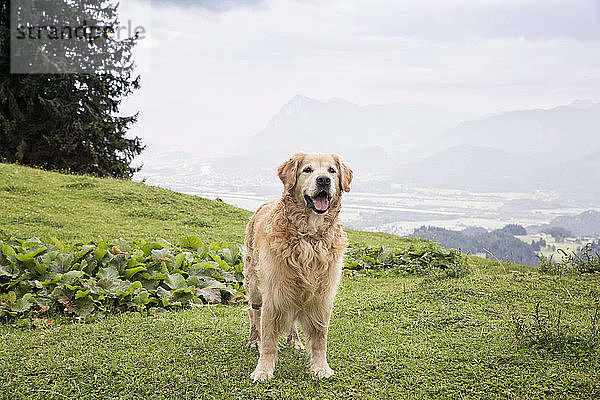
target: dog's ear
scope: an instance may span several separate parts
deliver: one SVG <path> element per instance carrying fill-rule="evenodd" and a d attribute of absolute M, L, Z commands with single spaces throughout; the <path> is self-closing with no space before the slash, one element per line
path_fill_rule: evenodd
<path fill-rule="evenodd" d="M 350 191 L 350 185 L 352 181 L 353 177 L 353 172 L 351 168 L 341 161 L 340 157 L 336 154 L 332 154 L 333 157 L 337 164 L 338 169 L 339 173 L 340 185 L 343 191 L 348 192 Z"/>
<path fill-rule="evenodd" d="M 280 165 L 277 170 L 278 176 L 284 185 L 284 190 L 291 190 L 295 186 L 296 182 L 297 173 L 297 169 L 304 156 L 304 153 L 295 153 L 291 158 Z"/>

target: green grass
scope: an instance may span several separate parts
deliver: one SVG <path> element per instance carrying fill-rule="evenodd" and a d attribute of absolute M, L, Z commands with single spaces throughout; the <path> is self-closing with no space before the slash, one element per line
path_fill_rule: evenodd
<path fill-rule="evenodd" d="M 396 398 L 524 398 L 537 399 L 560 398 L 596 398 L 600 397 L 599 356 L 597 352 L 580 356 L 522 347 L 515 341 L 508 304 L 524 312 L 533 312 L 532 304 L 540 300 L 561 308 L 569 324 L 582 325 L 583 316 L 593 308 L 593 301 L 588 292 L 598 287 L 598 279 L 541 277 L 534 272 L 501 272 L 492 268 L 483 268 L 468 278 L 424 283 L 423 278 L 357 277 L 344 279 L 335 306 L 329 340 L 329 361 L 336 374 L 332 379 L 318 382 L 309 375 L 305 352 L 283 348 L 280 354 L 274 380 L 264 384 L 252 384 L 248 378 L 258 358 L 258 351 L 245 348 L 248 325 L 243 307 L 214 306 L 171 313 L 163 319 L 125 315 L 117 316 L 91 324 L 69 324 L 41 330 L 22 330 L 8 326 L 0 327 L 0 392 L 7 398 L 179 398 L 183 399 L 202 398 L 278 399 L 283 398 L 354 398 L 359 399 Z"/>
<path fill-rule="evenodd" d="M 344 277 L 335 304 L 329 339 L 329 361 L 336 374 L 331 380 L 315 381 L 308 372 L 306 353 L 285 348 L 281 351 L 273 381 L 253 385 L 249 378 L 258 358 L 258 351 L 245 348 L 248 326 L 244 307 L 220 305 L 169 313 L 158 319 L 129 314 L 115 316 L 84 325 L 57 319 L 51 328 L 18 328 L 9 323 L 0 326 L 0 398 L 15 399 L 111 398 L 242 399 L 367 399 L 392 398 L 505 399 L 594 399 L 600 397 L 600 350 L 587 347 L 558 331 L 549 330 L 550 342 L 562 341 L 560 346 L 534 346 L 516 339 L 513 314 L 531 320 L 537 303 L 561 312 L 562 326 L 573 332 L 587 332 L 598 301 L 599 274 L 551 276 L 539 273 L 539 268 L 469 257 L 472 273 L 462 278 L 444 279 L 374 275 Z M 69 242 L 118 237 L 128 239 L 161 237 L 172 240 L 192 233 L 206 240 L 241 241 L 245 223 L 251 214 L 226 205 L 131 182 L 56 174 L 0 163 L 0 226 L 8 235 L 55 237 Z M 393 246 L 407 246 L 415 241 L 388 235 L 349 231 L 350 240 Z M 185 221 L 195 219 L 212 224 L 185 225 Z"/>
<path fill-rule="evenodd" d="M 251 213 L 226 204 L 129 181 L 106 178 L 100 179 L 87 176 L 67 175 L 7 164 L 0 164 L 0 228 L 7 233 L 24 238 L 35 236 L 47 239 L 53 236 L 62 241 L 71 243 L 81 241 L 121 238 L 133 239 L 137 238 L 152 239 L 160 237 L 173 242 L 183 235 L 196 235 L 208 241 L 221 241 L 242 242 L 244 230 Z"/>
<path fill-rule="evenodd" d="M 0 230 L 22 238 L 39 237 L 46 239 L 55 237 L 64 242 L 70 243 L 104 239 L 124 238 L 130 240 L 138 238 L 149 240 L 161 237 L 169 241 L 176 241 L 182 236 L 195 235 L 206 241 L 227 241 L 239 243 L 243 241 L 245 226 L 252 213 L 223 203 L 171 191 L 135 182 L 108 178 L 101 179 L 85 176 L 60 174 L 11 164 L 0 163 Z M 387 234 L 348 230 L 349 240 L 394 247 L 416 241 Z"/>

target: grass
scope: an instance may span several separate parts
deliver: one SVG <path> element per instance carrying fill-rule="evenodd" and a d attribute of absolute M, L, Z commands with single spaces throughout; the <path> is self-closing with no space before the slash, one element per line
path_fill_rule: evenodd
<path fill-rule="evenodd" d="M 67 243 L 124 237 L 129 239 L 162 237 L 173 241 L 182 236 L 194 234 L 208 241 L 221 241 L 242 242 L 245 225 L 252 213 L 226 204 L 129 181 L 106 178 L 100 179 L 87 176 L 67 175 L 7 164 L 0 164 L 0 228 L 9 234 L 25 238 L 36 236 L 47 239 L 53 236 Z"/>
<path fill-rule="evenodd" d="M 0 392 L 7 398 L 179 398 L 183 399 L 206 398 L 272 399 L 277 398 L 348 398 L 365 399 L 388 398 L 590 398 L 600 397 L 599 356 L 597 352 L 571 357 L 569 353 L 553 353 L 521 346 L 515 340 L 507 303 L 523 311 L 533 312 L 532 305 L 540 299 L 563 309 L 568 322 L 576 326 L 583 322 L 581 316 L 594 307 L 589 291 L 598 287 L 598 279 L 541 277 L 532 272 L 501 272 L 492 268 L 484 268 L 468 278 L 423 283 L 423 278 L 365 277 L 344 278 L 336 301 L 329 340 L 329 360 L 337 374 L 331 380 L 315 381 L 308 372 L 305 352 L 285 348 L 281 351 L 274 379 L 266 384 L 250 384 L 249 376 L 258 358 L 258 351 L 245 348 L 247 337 L 247 319 L 243 307 L 217 306 L 171 313 L 163 319 L 126 315 L 116 316 L 91 324 L 68 324 L 42 330 L 23 330 L 8 326 L 0 327 Z M 564 302 L 568 290 L 573 296 Z"/>
<path fill-rule="evenodd" d="M 83 242 L 101 239 L 125 238 L 129 240 L 140 238 L 149 240 L 161 237 L 169 241 L 176 241 L 182 236 L 195 235 L 206 241 L 226 241 L 239 243 L 243 241 L 245 226 L 252 213 L 223 203 L 175 192 L 141 183 L 107 178 L 100 179 L 87 176 L 61 174 L 10 164 L 0 164 L 0 229 L 7 233 L 23 238 L 38 237 L 45 239 L 55 237 L 66 243 Z M 414 239 L 400 238 L 394 235 L 347 230 L 350 240 L 372 244 L 381 244 L 392 247 L 416 241 Z"/>
<path fill-rule="evenodd" d="M 329 362 L 337 374 L 329 380 L 315 381 L 308 372 L 305 352 L 284 348 L 281 352 L 273 381 L 253 385 L 248 378 L 258 359 L 258 351 L 245 348 L 248 324 L 243 306 L 212 306 L 169 313 L 159 318 L 128 314 L 113 316 L 90 324 L 76 324 L 58 319 L 50 328 L 21 328 L 8 324 L 0 325 L 0 398 L 21 399 L 73 398 L 94 399 L 176 398 L 181 399 L 371 399 L 386 398 L 511 399 L 591 399 L 600 398 L 600 351 L 573 340 L 556 347 L 532 346 L 517 339 L 514 314 L 531 321 L 539 303 L 551 310 L 561 310 L 561 324 L 574 332 L 586 332 L 597 305 L 600 274 L 544 275 L 538 268 L 470 257 L 472 273 L 462 278 L 444 279 L 374 275 L 344 276 L 335 304 L 329 339 Z M 0 225 L 5 233 L 23 236 L 54 236 L 66 241 L 83 241 L 98 237 L 151 238 L 159 235 L 170 241 L 182 235 L 195 234 L 206 240 L 240 241 L 249 213 L 223 204 L 174 193 L 136 183 L 56 174 L 0 163 Z M 387 235 L 350 231 L 350 240 L 404 247 L 415 241 Z M 211 222 L 211 227 L 184 225 L 184 221 L 195 217 Z M 550 328 L 545 334 L 553 340 L 561 340 L 561 335 Z"/>

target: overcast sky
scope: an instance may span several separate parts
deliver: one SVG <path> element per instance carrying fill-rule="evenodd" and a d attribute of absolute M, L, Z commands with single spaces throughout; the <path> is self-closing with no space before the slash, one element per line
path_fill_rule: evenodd
<path fill-rule="evenodd" d="M 527 108 L 542 108 L 569 103 L 576 99 L 600 100 L 600 0 L 283 0 L 153 0 L 121 0 L 122 22 L 129 20 L 146 28 L 146 37 L 140 40 L 136 55 L 143 88 L 126 102 L 125 111 L 140 111 L 139 123 L 130 131 L 151 144 L 171 145 L 201 154 L 208 151 L 202 145 L 218 150 L 260 130 L 285 102 L 298 94 L 326 101 L 336 96 L 361 105 L 388 103 L 422 103 L 455 108 L 466 115 Z"/>

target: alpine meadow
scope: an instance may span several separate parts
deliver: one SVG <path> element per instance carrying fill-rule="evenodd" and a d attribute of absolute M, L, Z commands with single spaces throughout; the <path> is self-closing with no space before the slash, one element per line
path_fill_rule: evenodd
<path fill-rule="evenodd" d="M 600 39 L 600 3 L 595 0 L 554 1 L 392 0 L 201 0 L 0 0 L 0 400 L 93 399 L 201 399 L 298 400 L 453 399 L 600 400 Z"/>
<path fill-rule="evenodd" d="M 320 382 L 297 365 L 309 363 L 304 351 L 283 348 L 274 379 L 265 384 L 251 384 L 248 378 L 258 356 L 257 350 L 245 348 L 248 325 L 239 275 L 238 249 L 249 213 L 225 204 L 128 181 L 48 172 L 23 166 L 0 164 L 0 221 L 2 228 L 0 358 L 2 398 L 298 398 L 298 393 L 308 393 L 311 398 L 597 398 L 600 394 L 598 374 L 600 334 L 599 274 L 565 269 L 560 273 L 542 268 L 489 260 L 445 250 L 425 240 L 348 230 L 351 243 L 347 253 L 346 268 L 334 309 L 329 338 L 330 364 L 337 374 Z"/>

